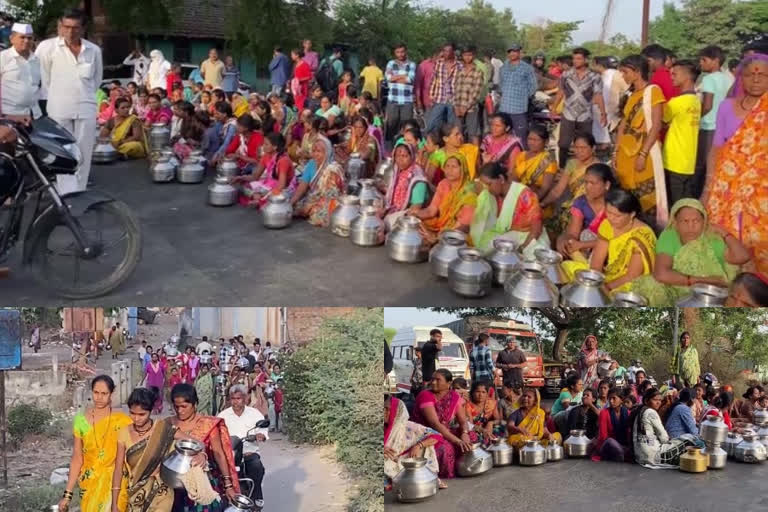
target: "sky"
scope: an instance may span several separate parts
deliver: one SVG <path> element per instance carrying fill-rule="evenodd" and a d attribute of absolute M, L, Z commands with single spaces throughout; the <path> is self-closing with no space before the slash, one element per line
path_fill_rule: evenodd
<path fill-rule="evenodd" d="M 533 23 L 547 19 L 555 21 L 563 21 L 584 20 L 579 29 L 573 36 L 575 45 L 586 41 L 595 40 L 599 37 L 603 15 L 607 0 L 488 0 L 497 9 L 511 8 L 517 24 Z M 614 7 L 608 31 L 608 37 L 618 32 L 624 33 L 631 39 L 639 41 L 641 34 L 642 0 L 614 0 Z M 680 5 L 683 0 L 651 0 L 651 19 L 661 14 L 665 1 Z M 442 0 L 434 3 L 453 9 L 460 9 L 466 5 L 466 0 Z"/>
<path fill-rule="evenodd" d="M 428 309 L 395 307 L 395 308 L 388 307 L 384 309 L 384 327 L 398 328 L 419 325 L 433 326 L 444 324 L 452 321 L 458 319 L 458 315 L 434 312 Z"/>

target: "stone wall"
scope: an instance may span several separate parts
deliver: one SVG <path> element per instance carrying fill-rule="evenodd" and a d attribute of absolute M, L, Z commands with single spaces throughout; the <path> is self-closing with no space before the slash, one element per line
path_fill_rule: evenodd
<path fill-rule="evenodd" d="M 58 403 L 66 393 L 67 384 L 65 372 L 58 370 L 54 365 L 54 369 L 11 371 L 5 372 L 6 402 L 7 407 L 21 403 L 28 403 L 48 407 L 54 402 Z"/>
<path fill-rule="evenodd" d="M 290 341 L 299 345 L 304 345 L 312 341 L 324 319 L 330 317 L 339 316 L 352 313 L 361 308 L 347 307 L 289 307 L 287 310 L 287 322 L 288 338 Z"/>

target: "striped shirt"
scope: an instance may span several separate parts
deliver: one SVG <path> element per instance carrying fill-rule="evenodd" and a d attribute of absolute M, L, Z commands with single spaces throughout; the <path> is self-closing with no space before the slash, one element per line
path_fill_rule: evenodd
<path fill-rule="evenodd" d="M 472 350 L 469 357 L 470 366 L 470 370 L 473 382 L 484 381 L 493 381 L 494 366 L 492 360 L 490 349 L 485 345 L 476 345 Z"/>

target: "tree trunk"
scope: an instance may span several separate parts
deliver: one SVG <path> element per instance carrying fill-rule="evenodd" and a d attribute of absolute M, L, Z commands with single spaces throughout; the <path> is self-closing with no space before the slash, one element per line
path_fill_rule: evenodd
<path fill-rule="evenodd" d="M 565 328 L 558 327 L 557 332 L 553 346 L 553 359 L 557 361 L 561 361 L 561 357 L 562 351 L 567 340 L 569 329 Z"/>

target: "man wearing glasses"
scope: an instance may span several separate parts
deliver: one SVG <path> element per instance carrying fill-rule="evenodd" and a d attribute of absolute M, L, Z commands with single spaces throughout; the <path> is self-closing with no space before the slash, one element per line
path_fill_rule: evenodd
<path fill-rule="evenodd" d="M 525 146 L 528 132 L 528 112 L 529 98 L 534 95 L 537 89 L 537 79 L 533 67 L 529 64 L 521 60 L 521 45 L 517 43 L 509 43 L 507 47 L 507 60 L 503 65 L 500 71 L 500 80 L 501 100 L 499 111 L 507 115 L 511 119 L 513 133 L 520 139 L 521 143 Z"/>

